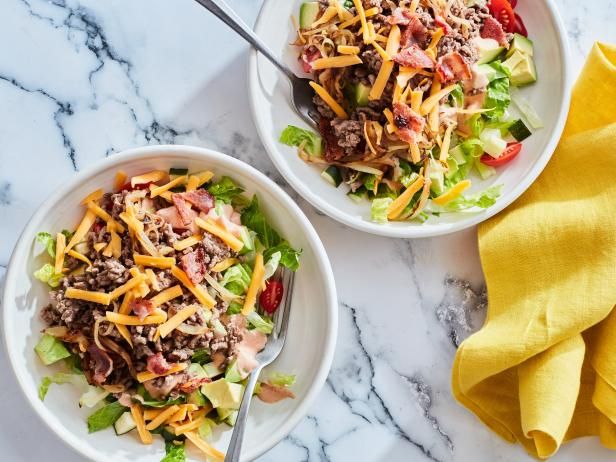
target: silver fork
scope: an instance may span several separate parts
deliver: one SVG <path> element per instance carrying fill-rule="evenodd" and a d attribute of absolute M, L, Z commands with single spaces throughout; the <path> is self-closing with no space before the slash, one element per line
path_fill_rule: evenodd
<path fill-rule="evenodd" d="M 279 355 L 283 348 L 285 342 L 289 319 L 290 309 L 290 305 L 292 298 L 295 273 L 285 268 L 282 271 L 282 280 L 284 293 L 282 302 L 275 314 L 273 319 L 274 325 L 272 333 L 268 339 L 265 347 L 256 357 L 258 364 L 251 374 L 247 383 L 242 400 L 229 446 L 225 457 L 224 462 L 239 462 L 248 413 L 256 383 L 263 368 L 272 363 Z"/>
<path fill-rule="evenodd" d="M 272 52 L 262 41 L 244 22 L 223 0 L 195 0 L 227 25 L 247 41 L 268 59 L 289 79 L 292 88 L 291 101 L 295 110 L 306 123 L 316 128 L 319 120 L 318 113 L 315 111 L 313 101 L 313 91 L 309 85 L 310 79 L 300 78 L 275 56 Z"/>

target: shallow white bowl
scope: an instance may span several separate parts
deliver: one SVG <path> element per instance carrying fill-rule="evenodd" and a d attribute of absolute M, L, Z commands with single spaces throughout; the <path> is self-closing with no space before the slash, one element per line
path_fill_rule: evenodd
<path fill-rule="evenodd" d="M 256 400 L 251 410 L 242 460 L 252 460 L 272 447 L 288 434 L 304 415 L 325 381 L 333 358 L 337 328 L 337 300 L 332 270 L 323 246 L 312 226 L 299 208 L 281 188 L 255 169 L 231 157 L 205 149 L 183 146 L 153 146 L 130 150 L 113 156 L 74 177 L 44 203 L 30 220 L 13 252 L 6 277 L 3 301 L 3 328 L 9 358 L 20 385 L 33 408 L 57 435 L 86 457 L 101 462 L 159 462 L 164 452 L 163 440 L 156 437 L 153 446 L 142 446 L 134 432 L 118 438 L 112 429 L 91 434 L 87 433 L 86 418 L 93 410 L 78 408 L 79 393 L 72 385 L 52 386 L 44 403 L 38 399 L 37 390 L 41 379 L 54 371 L 42 365 L 33 351 L 43 325 L 39 317 L 40 309 L 48 303 L 48 293 L 43 284 L 33 278 L 32 273 L 42 264 L 33 244 L 36 232 L 44 230 L 53 232 L 76 226 L 84 212 L 78 201 L 98 186 L 110 191 L 116 171 L 123 170 L 131 175 L 154 169 L 167 169 L 171 167 L 185 167 L 192 171 L 210 169 L 218 176 L 229 175 L 244 187 L 249 195 L 256 193 L 270 222 L 294 247 L 303 249 L 300 268 L 297 273 L 287 342 L 281 356 L 268 370 L 297 374 L 297 383 L 294 388 L 297 398 L 269 406 Z M 225 450 L 231 431 L 218 433 L 213 442 L 221 450 Z M 191 449 L 194 460 L 203 460 L 203 456 Z"/>
<path fill-rule="evenodd" d="M 334 188 L 320 177 L 320 169 L 307 164 L 298 158 L 296 149 L 278 143 L 280 133 L 289 124 L 308 128 L 290 106 L 290 88 L 286 78 L 264 57 L 253 51 L 250 59 L 249 80 L 252 111 L 260 136 L 273 163 L 294 189 L 313 205 L 331 217 L 355 229 L 384 236 L 407 238 L 435 236 L 458 231 L 479 223 L 494 215 L 518 198 L 539 175 L 551 157 L 563 129 L 569 105 L 569 92 L 571 79 L 566 32 L 552 0 L 519 0 L 516 10 L 523 18 L 535 45 L 535 57 L 539 78 L 538 82 L 521 91 L 542 117 L 545 127 L 526 140 L 521 155 L 505 167 L 499 169 L 498 174 L 486 181 L 474 177 L 471 192 L 480 191 L 492 185 L 504 184 L 502 195 L 493 207 L 479 212 L 450 213 L 431 218 L 425 223 L 396 222 L 380 224 L 371 222 L 369 201 L 358 204 L 347 198 L 343 187 Z M 297 16 L 301 0 L 265 0 L 255 29 L 265 43 L 293 69 L 301 74 L 297 58 L 297 49 L 289 44 L 294 41 L 295 31 L 290 20 L 291 15 Z"/>

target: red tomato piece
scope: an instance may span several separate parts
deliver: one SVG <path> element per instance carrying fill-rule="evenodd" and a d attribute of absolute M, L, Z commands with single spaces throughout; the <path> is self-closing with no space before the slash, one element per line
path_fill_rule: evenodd
<path fill-rule="evenodd" d="M 510 3 L 512 8 L 515 8 L 517 5 L 517 0 L 509 0 L 509 4 Z"/>
<path fill-rule="evenodd" d="M 283 292 L 283 285 L 281 281 L 275 279 L 267 281 L 265 290 L 261 294 L 259 299 L 259 303 L 263 310 L 269 314 L 273 314 L 277 309 L 281 303 Z"/>
<path fill-rule="evenodd" d="M 528 38 L 528 33 L 524 23 L 521 17 L 516 13 L 514 13 L 515 17 L 515 23 L 514 32 L 524 36 Z"/>
<path fill-rule="evenodd" d="M 492 15 L 496 19 L 497 19 L 502 26 L 504 31 L 510 33 L 514 32 L 515 24 L 515 18 L 512 6 L 508 0 L 492 0 L 487 5 Z"/>
<path fill-rule="evenodd" d="M 509 162 L 513 159 L 521 152 L 522 144 L 518 142 L 509 143 L 503 153 L 498 158 L 494 158 L 487 154 L 483 154 L 480 160 L 484 164 L 489 166 L 496 167 L 501 166 Z"/>

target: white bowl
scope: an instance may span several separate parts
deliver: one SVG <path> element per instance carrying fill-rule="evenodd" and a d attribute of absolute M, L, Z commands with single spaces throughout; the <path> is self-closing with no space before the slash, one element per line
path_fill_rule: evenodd
<path fill-rule="evenodd" d="M 159 462 L 164 454 L 163 440 L 156 437 L 154 445 L 142 446 L 134 432 L 118 438 L 112 429 L 91 434 L 87 433 L 86 418 L 93 410 L 78 408 L 79 393 L 72 385 L 52 386 L 44 403 L 39 400 L 37 392 L 41 379 L 52 372 L 40 362 L 33 351 L 43 325 L 39 317 L 40 309 L 48 303 L 48 293 L 43 284 L 33 278 L 32 273 L 41 265 L 33 244 L 37 231 L 55 231 L 76 226 L 83 214 L 79 201 L 98 186 L 110 191 L 115 172 L 121 169 L 131 175 L 154 169 L 167 169 L 171 167 L 184 167 L 194 170 L 211 169 L 217 176 L 229 175 L 246 189 L 247 194 L 257 193 L 269 220 L 294 247 L 303 249 L 300 268 L 297 273 L 287 343 L 279 359 L 268 370 L 297 374 L 297 383 L 293 388 L 298 398 L 270 405 L 256 401 L 251 409 L 242 460 L 252 460 L 272 447 L 288 434 L 304 415 L 325 381 L 333 358 L 337 328 L 337 299 L 331 266 L 317 233 L 299 208 L 284 191 L 264 175 L 246 164 L 231 157 L 205 149 L 183 146 L 153 146 L 130 150 L 113 156 L 74 177 L 44 203 L 30 220 L 14 250 L 7 273 L 3 301 L 3 329 L 9 358 L 20 385 L 33 408 L 57 435 L 86 457 L 101 462 Z M 213 442 L 220 450 L 225 450 L 231 431 L 220 432 Z M 191 450 L 194 460 L 203 460 L 203 456 Z"/>
<path fill-rule="evenodd" d="M 403 238 L 427 237 L 455 232 L 479 223 L 494 215 L 518 198 L 541 173 L 555 149 L 565 123 L 568 109 L 571 74 L 569 67 L 567 36 L 553 0 L 519 0 L 516 10 L 523 18 L 535 45 L 535 57 L 539 78 L 538 82 L 521 91 L 542 117 L 546 126 L 524 142 L 521 155 L 505 167 L 499 169 L 498 174 L 486 181 L 474 177 L 471 192 L 482 190 L 494 184 L 504 184 L 502 195 L 493 207 L 479 212 L 451 213 L 431 218 L 425 223 L 393 222 L 380 225 L 370 221 L 370 207 L 368 201 L 358 204 L 347 198 L 342 186 L 338 190 L 320 178 L 320 169 L 307 164 L 298 158 L 296 149 L 278 143 L 280 133 L 289 124 L 308 128 L 292 109 L 290 103 L 290 87 L 286 79 L 265 57 L 253 51 L 250 59 L 249 76 L 250 96 L 253 115 L 261 138 L 272 161 L 291 186 L 314 206 L 331 217 L 355 229 L 379 235 Z M 265 0 L 257 22 L 256 31 L 266 44 L 292 68 L 301 74 L 295 47 L 289 45 L 294 39 L 295 31 L 290 20 L 291 15 L 297 16 L 301 0 Z"/>

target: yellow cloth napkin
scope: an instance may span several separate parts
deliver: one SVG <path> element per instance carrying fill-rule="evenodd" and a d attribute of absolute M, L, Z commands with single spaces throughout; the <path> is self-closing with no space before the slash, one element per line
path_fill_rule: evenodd
<path fill-rule="evenodd" d="M 587 435 L 598 435 L 603 445 L 616 450 L 616 308 L 616 200 L 616 47 L 599 43 L 594 46 L 574 89 L 568 121 L 561 141 L 545 171 L 521 198 L 506 210 L 479 228 L 479 248 L 488 291 L 489 307 L 485 326 L 460 345 L 453 367 L 452 386 L 455 397 L 494 431 L 510 442 L 521 442 L 530 454 L 543 458 L 554 455 L 563 441 Z"/>

